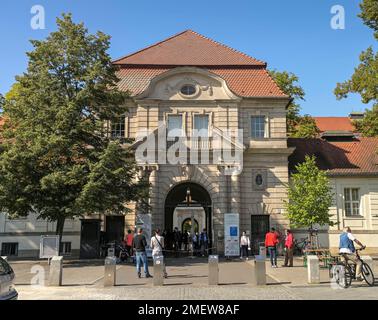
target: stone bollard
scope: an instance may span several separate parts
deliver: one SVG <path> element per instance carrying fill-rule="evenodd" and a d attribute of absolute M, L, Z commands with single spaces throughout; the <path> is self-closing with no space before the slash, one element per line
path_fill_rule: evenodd
<path fill-rule="evenodd" d="M 51 259 L 50 263 L 49 274 L 49 278 L 48 285 L 51 286 L 60 286 L 62 285 L 63 267 L 63 256 L 55 256 Z"/>
<path fill-rule="evenodd" d="M 1 258 L 7 262 L 8 260 L 7 256 L 1 256 Z"/>
<path fill-rule="evenodd" d="M 361 258 L 368 266 L 369 264 L 369 266 L 373 272 L 374 275 L 374 261 L 372 257 L 370 256 L 361 256 Z"/>
<path fill-rule="evenodd" d="M 208 282 L 209 285 L 218 285 L 219 283 L 219 259 L 218 255 L 209 255 L 208 262 L 209 269 Z"/>
<path fill-rule="evenodd" d="M 154 265 L 153 284 L 155 286 L 163 286 L 164 284 L 164 257 L 162 256 L 157 256 L 154 260 Z"/>
<path fill-rule="evenodd" d="M 266 270 L 265 257 L 261 255 L 257 255 L 255 256 L 254 265 L 254 273 L 253 284 L 257 286 L 264 285 L 266 285 Z"/>
<path fill-rule="evenodd" d="M 104 287 L 116 286 L 116 262 L 117 261 L 116 257 L 106 257 L 105 260 L 105 266 L 104 283 Z"/>
<path fill-rule="evenodd" d="M 307 258 L 307 263 L 308 279 L 308 283 L 311 284 L 316 284 L 320 283 L 320 275 L 319 258 L 315 255 L 308 255 Z"/>

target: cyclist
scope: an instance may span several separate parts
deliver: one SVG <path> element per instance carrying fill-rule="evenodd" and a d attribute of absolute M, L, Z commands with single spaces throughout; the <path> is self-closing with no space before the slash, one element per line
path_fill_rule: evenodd
<path fill-rule="evenodd" d="M 342 257 L 344 258 L 346 263 L 348 263 L 348 259 L 349 260 L 353 261 L 356 265 L 356 279 L 360 281 L 362 280 L 361 271 L 362 264 L 361 260 L 358 259 L 355 253 L 356 251 L 354 246 L 354 242 L 358 244 L 360 247 L 364 248 L 364 245 L 358 240 L 355 237 L 352 233 L 350 227 L 345 227 L 342 234 L 340 236 L 339 252 Z"/>

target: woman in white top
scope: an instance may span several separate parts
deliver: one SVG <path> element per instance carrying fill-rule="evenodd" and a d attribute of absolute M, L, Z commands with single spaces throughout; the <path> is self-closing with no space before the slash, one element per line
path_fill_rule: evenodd
<path fill-rule="evenodd" d="M 155 235 L 151 238 L 150 248 L 151 246 L 152 252 L 152 257 L 155 264 L 155 260 L 159 257 L 164 257 L 163 250 L 164 252 L 164 237 L 160 236 L 160 229 L 158 229 L 155 231 Z M 168 276 L 166 270 L 165 264 L 165 260 L 163 258 L 164 266 L 164 277 L 167 278 Z"/>
<path fill-rule="evenodd" d="M 243 231 L 240 241 L 241 254 L 240 259 L 246 258 L 247 261 L 248 259 L 248 250 L 250 250 L 250 240 L 248 236 L 247 236 L 245 231 Z"/>

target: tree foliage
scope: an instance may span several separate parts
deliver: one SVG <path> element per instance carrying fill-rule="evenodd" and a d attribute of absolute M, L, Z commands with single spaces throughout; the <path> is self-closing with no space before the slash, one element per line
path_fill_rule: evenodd
<path fill-rule="evenodd" d="M 127 212 L 127 204 L 131 201 L 140 201 L 148 185 L 144 181 L 135 179 L 137 171 L 132 152 L 119 141 L 111 139 L 104 124 L 114 120 L 126 111 L 125 102 L 127 95 L 116 88 L 118 80 L 108 52 L 110 37 L 100 32 L 90 35 L 83 24 L 75 24 L 69 14 L 57 19 L 58 30 L 52 33 L 43 41 L 32 41 L 34 49 L 27 54 L 29 59 L 27 71 L 16 79 L 16 83 L 6 97 L 3 108 L 3 114 L 6 120 L 0 139 L 2 139 L 2 149 L 0 153 L 0 211 L 6 212 L 12 216 L 24 216 L 35 212 L 39 218 L 57 222 L 57 234 L 62 234 L 65 219 L 95 213 L 123 214 Z"/>
<path fill-rule="evenodd" d="M 302 87 L 298 84 L 299 78 L 295 74 L 285 71 L 281 72 L 274 70 L 269 72 L 272 77 L 283 92 L 292 98 L 292 100 L 289 104 L 287 108 L 287 113 L 286 117 L 287 125 L 287 129 L 289 136 L 296 137 L 300 137 L 307 138 L 316 136 L 318 132 L 315 121 L 311 121 L 311 117 L 309 115 L 301 116 L 300 113 L 301 108 L 299 102 L 305 100 L 305 93 Z"/>
<path fill-rule="evenodd" d="M 373 107 L 372 110 L 366 109 L 366 116 L 364 119 L 356 121 L 357 128 L 364 136 L 377 136 L 378 132 L 377 122 L 378 123 L 377 115 L 378 97 L 378 53 L 374 51 L 370 46 L 367 50 L 362 52 L 359 57 L 360 63 L 355 69 L 353 74 L 350 79 L 342 83 L 338 83 L 334 91 L 337 99 L 347 98 L 350 93 L 359 94 L 364 104 L 373 103 Z M 361 9 L 361 14 L 359 15 L 363 20 L 364 24 L 372 28 L 376 39 L 378 39 L 378 4 L 376 0 L 363 0 L 360 5 Z M 373 124 L 374 128 L 368 128 Z"/>
<path fill-rule="evenodd" d="M 296 166 L 296 172 L 292 174 L 288 188 L 288 201 L 285 201 L 286 214 L 289 219 L 291 224 L 294 228 L 311 227 L 315 224 L 322 225 L 333 225 L 329 212 L 329 208 L 332 203 L 332 194 L 330 185 L 325 171 L 320 170 L 316 165 L 316 160 L 315 156 L 306 156 L 305 161 Z"/>

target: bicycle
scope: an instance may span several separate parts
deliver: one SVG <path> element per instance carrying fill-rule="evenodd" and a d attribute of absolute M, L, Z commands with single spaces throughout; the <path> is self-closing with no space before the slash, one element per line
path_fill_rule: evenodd
<path fill-rule="evenodd" d="M 337 284 L 342 288 L 346 288 L 350 287 L 353 280 L 356 280 L 356 263 L 353 262 L 349 263 L 347 259 L 343 258 L 343 262 L 339 260 L 341 259 L 337 259 L 334 263 L 330 264 L 330 270 L 329 274 L 331 279 L 334 279 Z M 355 250 L 357 251 L 355 252 L 357 259 L 361 261 L 361 270 L 362 276 L 366 283 L 370 286 L 374 285 L 375 280 L 373 272 L 368 264 L 363 261 L 358 253 L 363 250 L 367 247 L 365 246 Z"/>
<path fill-rule="evenodd" d="M 299 240 L 301 241 L 295 240 L 294 245 L 294 255 L 302 255 L 304 252 L 304 250 L 308 249 L 310 244 L 308 240 L 308 238 L 303 238 Z"/>

